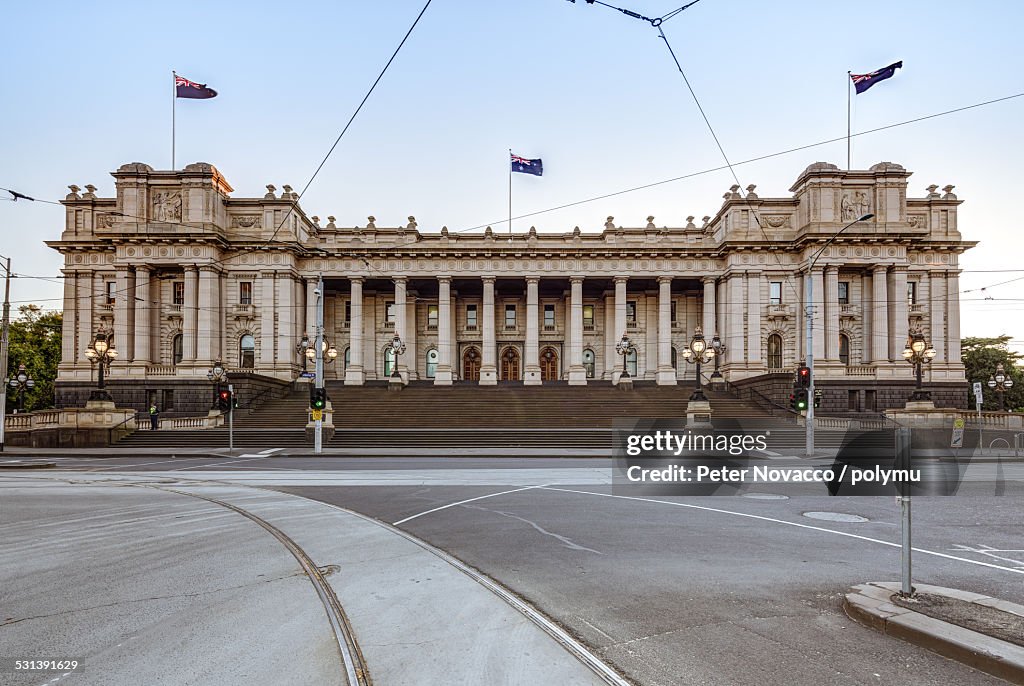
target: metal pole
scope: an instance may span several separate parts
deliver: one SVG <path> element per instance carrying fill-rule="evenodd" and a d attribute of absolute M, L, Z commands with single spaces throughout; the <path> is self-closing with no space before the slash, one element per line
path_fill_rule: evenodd
<path fill-rule="evenodd" d="M 852 78 L 851 73 L 848 71 L 848 77 L 846 81 L 848 94 L 848 106 L 847 110 L 848 120 L 847 145 L 847 171 L 850 171 L 851 167 L 851 85 Z"/>
<path fill-rule="evenodd" d="M 5 275 L 5 292 L 2 317 L 2 333 L 0 333 L 0 382 L 7 377 L 8 369 L 8 356 L 10 312 L 10 292 L 11 262 L 10 258 L 6 256 Z M 0 391 L 0 452 L 4 450 L 5 432 L 6 400 L 7 390 L 6 383 Z"/>
<path fill-rule="evenodd" d="M 315 388 L 320 389 L 324 388 L 324 369 L 323 352 L 324 286 L 321 274 L 318 280 L 316 294 L 317 298 L 316 305 L 316 333 L 314 346 L 315 350 Z M 322 418 L 315 420 L 314 441 L 314 454 L 322 454 L 322 429 L 323 423 Z"/>
<path fill-rule="evenodd" d="M 176 144 L 176 87 L 176 72 L 172 70 L 172 163 L 171 167 L 172 171 L 176 168 L 175 162 Z"/>
<path fill-rule="evenodd" d="M 912 583 L 912 552 L 911 529 L 911 505 L 910 486 L 909 482 L 902 482 L 897 484 L 899 491 L 897 499 L 900 504 L 901 524 L 901 595 L 905 597 L 912 596 L 914 591 Z M 912 437 L 911 429 L 904 427 L 896 430 L 894 468 L 909 470 L 912 465 L 911 457 Z"/>
<path fill-rule="evenodd" d="M 806 363 L 809 370 L 809 376 L 808 399 L 806 415 L 806 456 L 811 457 L 814 453 L 814 409 L 813 404 L 815 375 L 814 370 L 813 335 L 814 298 L 813 293 L 812 263 L 808 268 L 805 280 L 806 301 L 805 314 L 806 323 L 805 327 Z"/>
<path fill-rule="evenodd" d="M 229 453 L 233 452 L 233 417 L 234 393 L 233 384 L 228 384 L 229 398 L 230 396 L 228 411 L 229 437 Z"/>

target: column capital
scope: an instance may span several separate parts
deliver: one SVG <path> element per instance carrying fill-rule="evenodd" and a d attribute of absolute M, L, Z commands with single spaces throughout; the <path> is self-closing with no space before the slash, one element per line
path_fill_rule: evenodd
<path fill-rule="evenodd" d="M 187 264 L 182 266 L 185 272 L 189 272 L 194 273 L 198 272 L 198 266 L 195 264 Z"/>
<path fill-rule="evenodd" d="M 877 274 L 886 272 L 888 269 L 888 265 L 881 264 L 877 264 L 871 267 L 873 272 Z"/>
<path fill-rule="evenodd" d="M 364 280 L 364 276 L 355 275 L 353 276 L 348 276 L 350 283 L 355 283 L 362 284 Z"/>
<path fill-rule="evenodd" d="M 571 284 L 577 284 L 577 283 L 581 284 L 585 281 L 585 277 L 581 275 L 572 275 L 568 277 Z"/>
<path fill-rule="evenodd" d="M 392 280 L 396 283 L 400 283 L 398 282 L 404 283 L 407 281 L 407 277 L 403 275 L 395 275 L 397 276 L 392 276 Z"/>
<path fill-rule="evenodd" d="M 540 280 L 540 276 L 532 275 L 524 276 L 524 280 L 529 284 L 538 284 Z"/>
<path fill-rule="evenodd" d="M 673 280 L 673 276 L 659 276 L 656 281 L 660 284 L 671 284 Z"/>
<path fill-rule="evenodd" d="M 617 285 L 621 283 L 626 284 L 630 278 L 627 276 L 613 276 L 613 282 Z"/>
<path fill-rule="evenodd" d="M 451 275 L 440 275 L 436 277 L 439 283 L 450 284 L 452 279 Z"/>
<path fill-rule="evenodd" d="M 151 271 L 152 267 L 148 265 L 137 265 L 134 270 L 138 273 L 145 273 Z"/>
<path fill-rule="evenodd" d="M 713 284 L 717 281 L 717 277 L 715 276 L 704 276 L 702 280 L 705 285 L 712 284 Z"/>
<path fill-rule="evenodd" d="M 828 264 L 823 267 L 826 274 L 837 274 L 839 270 L 839 265 Z"/>
<path fill-rule="evenodd" d="M 893 272 L 908 272 L 909 270 L 908 265 L 902 264 L 892 265 Z"/>
<path fill-rule="evenodd" d="M 479 277 L 483 283 L 489 283 L 493 284 L 496 280 L 496 276 L 492 275 L 486 275 Z"/>

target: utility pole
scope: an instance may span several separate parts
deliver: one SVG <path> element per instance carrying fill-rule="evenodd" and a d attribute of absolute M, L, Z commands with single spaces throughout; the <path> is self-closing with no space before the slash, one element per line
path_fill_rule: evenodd
<path fill-rule="evenodd" d="M 2 318 L 2 333 L 0 333 L 0 381 L 6 380 L 8 369 L 9 329 L 10 319 L 10 295 L 11 261 L 9 257 L 0 256 L 6 261 L 5 268 L 5 291 Z M 3 382 L 3 388 L 0 388 L 0 452 L 4 450 L 7 384 Z"/>
<path fill-rule="evenodd" d="M 324 309 L 324 286 L 321 274 L 315 291 L 316 299 L 316 327 L 314 347 L 315 351 L 315 375 L 314 384 L 316 389 L 324 389 L 323 331 Z M 314 421 L 314 454 L 322 454 L 322 431 L 323 427 L 322 410 Z"/>

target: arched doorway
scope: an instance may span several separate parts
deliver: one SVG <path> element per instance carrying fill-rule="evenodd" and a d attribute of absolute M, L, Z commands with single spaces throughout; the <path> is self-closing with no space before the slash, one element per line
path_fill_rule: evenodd
<path fill-rule="evenodd" d="M 558 371 L 558 352 L 552 347 L 548 346 L 541 351 L 539 362 L 541 370 L 541 381 L 553 381 L 558 380 L 559 376 Z"/>
<path fill-rule="evenodd" d="M 595 355 L 594 351 L 588 348 L 583 350 L 583 364 L 586 374 L 586 378 L 590 379 L 595 378 Z"/>
<path fill-rule="evenodd" d="M 462 379 L 470 381 L 479 381 L 480 377 L 481 355 L 477 348 L 473 347 L 468 347 L 463 354 L 463 368 Z"/>
<path fill-rule="evenodd" d="M 517 349 L 513 347 L 508 347 L 502 352 L 501 359 L 501 380 L 506 381 L 514 381 L 520 379 L 520 355 Z"/>

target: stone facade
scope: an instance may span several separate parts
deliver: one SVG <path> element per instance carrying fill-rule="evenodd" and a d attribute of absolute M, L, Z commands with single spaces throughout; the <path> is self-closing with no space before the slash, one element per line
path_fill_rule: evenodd
<path fill-rule="evenodd" d="M 314 335 L 317 277 L 324 278 L 325 336 L 341 353 L 325 375 L 352 385 L 383 379 L 391 368 L 385 350 L 397 331 L 407 346 L 397 365 L 404 380 L 480 383 L 617 380 L 623 364 L 614 347 L 625 331 L 637 347 L 627 366 L 633 378 L 665 384 L 692 383 L 694 371 L 681 355 L 699 325 L 708 337 L 718 333 L 727 348 L 719 364 L 726 380 L 748 386 L 793 370 L 804 357 L 804 273 L 813 259 L 815 383 L 828 392 L 826 409 L 834 412 L 878 410 L 901 404 L 914 379 L 901 354 L 910 329 L 920 327 L 939 354 L 925 371 L 927 383 L 951 389 L 948 404 L 957 405 L 965 395 L 959 324 L 959 253 L 975 245 L 960 238 L 954 187 L 928 186 L 926 198 L 907 198 L 908 171 L 896 163 L 879 163 L 867 170 L 842 171 L 832 164 L 815 163 L 802 172 L 786 198 L 761 198 L 752 186 L 730 188 L 716 214 L 674 229 L 648 222 L 625 228 L 609 216 L 602 232 L 537 233 L 420 231 L 413 216 L 405 226 L 343 226 L 305 214 L 291 188 L 268 185 L 263 197 L 238 198 L 213 165 L 194 163 L 178 171 L 159 171 L 135 162 L 115 171 L 116 198 L 101 198 L 74 185 L 65 200 L 66 226 L 60 240 L 47 242 L 65 257 L 64 345 L 57 386 L 59 403 L 74 403 L 94 372 L 84 352 L 97 329 L 113 329 L 119 356 L 109 373 L 113 393 L 146 390 L 173 389 L 203 412 L 207 371 L 219 359 L 232 371 L 288 383 L 304 369 L 297 345 L 304 334 Z M 836 232 L 865 213 L 875 214 L 829 242 Z"/>

